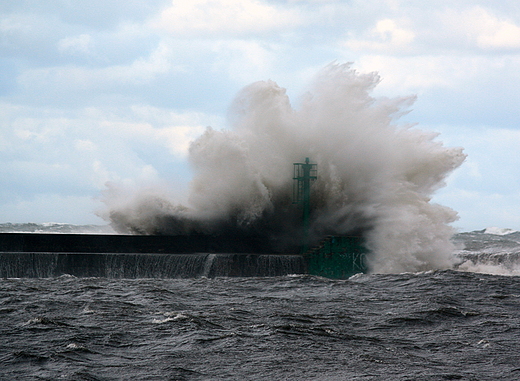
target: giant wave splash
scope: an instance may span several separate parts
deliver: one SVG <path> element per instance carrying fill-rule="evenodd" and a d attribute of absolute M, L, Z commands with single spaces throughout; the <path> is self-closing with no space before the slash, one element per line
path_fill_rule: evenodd
<path fill-rule="evenodd" d="M 453 266 L 453 245 L 450 239 L 454 232 L 449 224 L 457 219 L 457 213 L 450 208 L 430 202 L 433 193 L 444 185 L 445 178 L 465 160 L 462 148 L 448 148 L 438 141 L 436 133 L 421 130 L 412 125 L 398 124 L 399 117 L 408 112 L 416 97 L 376 98 L 370 95 L 381 79 L 377 73 L 360 74 L 351 65 L 333 63 L 321 70 L 297 107 L 293 107 L 285 90 L 272 81 L 260 81 L 247 86 L 239 92 L 229 110 L 229 130 L 216 130 L 209 127 L 189 148 L 189 161 L 194 172 L 187 203 L 181 204 L 173 198 L 159 195 L 155 192 L 137 192 L 122 202 L 117 185 L 109 184 L 104 199 L 108 209 L 103 214 L 117 231 L 144 234 L 176 234 L 237 232 L 265 237 L 275 247 L 291 246 L 302 240 L 301 211 L 292 204 L 292 163 L 301 161 L 308 157 L 319 166 L 318 180 L 312 186 L 312 209 L 310 217 L 310 235 L 316 240 L 327 235 L 363 234 L 371 253 L 369 266 L 373 272 L 399 272 L 449 268 Z"/>

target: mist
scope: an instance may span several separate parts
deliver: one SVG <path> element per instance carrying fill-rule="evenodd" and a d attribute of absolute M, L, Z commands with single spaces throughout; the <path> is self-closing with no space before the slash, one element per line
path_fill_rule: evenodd
<path fill-rule="evenodd" d="M 444 147 L 437 134 L 398 122 L 400 117 L 409 111 L 415 100 L 414 96 L 391 98 L 376 98 L 370 95 L 381 79 L 376 73 L 359 74 L 348 64 L 333 63 L 322 69 L 296 106 L 292 106 L 285 89 L 270 80 L 252 83 L 241 90 L 229 108 L 227 130 L 215 130 L 210 127 L 190 145 L 188 158 L 193 174 L 187 198 L 183 202 L 166 190 L 151 188 L 128 192 L 119 184 L 109 184 L 104 194 L 106 209 L 102 214 L 116 231 L 123 233 L 150 234 L 234 234 L 260 237 L 276 251 L 298 245 L 303 239 L 301 209 L 292 203 L 293 163 L 302 162 L 307 158 L 317 164 L 318 176 L 311 189 L 310 237 L 313 243 L 328 235 L 364 235 L 369 251 L 369 267 L 372 272 L 400 272 L 450 268 L 453 264 L 453 245 L 450 239 L 455 232 L 449 224 L 457 219 L 456 212 L 447 207 L 432 203 L 431 198 L 435 191 L 444 186 L 446 177 L 465 160 L 462 148 Z"/>

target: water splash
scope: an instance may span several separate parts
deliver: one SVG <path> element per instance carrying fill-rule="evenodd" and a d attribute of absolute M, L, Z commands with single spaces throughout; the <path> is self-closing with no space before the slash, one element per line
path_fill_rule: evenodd
<path fill-rule="evenodd" d="M 431 195 L 444 184 L 445 177 L 466 159 L 461 148 L 445 148 L 434 133 L 422 131 L 409 125 L 397 125 L 397 121 L 413 104 L 415 97 L 375 98 L 369 95 L 381 79 L 376 73 L 360 74 L 346 64 L 330 64 L 321 71 L 297 108 L 292 106 L 285 90 L 272 81 L 262 81 L 251 84 L 239 92 L 229 111 L 229 130 L 218 131 L 211 128 L 191 144 L 188 158 L 194 172 L 187 206 L 180 205 L 159 195 L 145 192 L 137 193 L 129 202 L 121 203 L 113 186 L 106 193 L 107 214 L 116 230 L 149 234 L 184 234 L 192 232 L 218 233 L 231 231 L 263 236 L 275 247 L 289 246 L 301 241 L 301 211 L 292 205 L 292 162 L 301 162 L 307 156 L 318 164 L 318 179 L 312 189 L 311 235 L 316 240 L 328 234 L 363 234 L 371 251 L 370 268 L 377 272 L 420 271 L 451 267 L 453 246 L 450 240 L 454 230 L 448 225 L 458 217 L 453 210 L 430 202 Z"/>

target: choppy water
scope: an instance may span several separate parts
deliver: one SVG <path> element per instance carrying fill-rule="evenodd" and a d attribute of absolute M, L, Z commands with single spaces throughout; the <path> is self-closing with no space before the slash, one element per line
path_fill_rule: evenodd
<path fill-rule="evenodd" d="M 412 274 L 358 275 L 348 280 L 331 280 L 305 275 L 260 278 L 126 279 L 60 277 L 33 279 L 0 279 L 0 380 L 520 380 L 520 277 L 450 270 Z M 515 235 L 501 236 L 478 233 L 466 233 L 457 238 L 468 245 L 459 252 L 468 265 L 476 266 L 490 256 L 510 257 L 504 272 L 514 273 L 507 266 L 514 266 Z M 498 259 L 493 265 L 495 269 L 502 265 Z"/>
<path fill-rule="evenodd" d="M 347 281 L 336 281 L 307 276 L 260 278 L 170 279 L 113 280 L 100 278 L 0 279 L 0 336 L 0 378 L 4 380 L 245 380 L 339 380 L 433 380 L 452 379 L 475 380 L 520 380 L 520 278 L 450 271 L 428 273 L 391 275 L 361 275 Z"/>
<path fill-rule="evenodd" d="M 115 234 L 115 231 L 108 225 L 75 225 L 64 223 L 51 223 L 0 223 L 0 233 L 11 233 L 15 232 L 20 233 L 70 233 L 78 234 L 82 233 L 89 234 Z"/>

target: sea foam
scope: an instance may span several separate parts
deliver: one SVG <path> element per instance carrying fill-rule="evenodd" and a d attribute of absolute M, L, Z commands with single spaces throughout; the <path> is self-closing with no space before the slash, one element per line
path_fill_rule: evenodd
<path fill-rule="evenodd" d="M 451 267 L 453 263 L 451 237 L 454 232 L 449 224 L 457 219 L 456 211 L 430 202 L 433 193 L 442 186 L 447 175 L 460 165 L 465 158 L 462 148 L 447 148 L 437 138 L 437 134 L 397 123 L 398 118 L 409 111 L 416 97 L 376 98 L 370 95 L 381 79 L 376 73 L 360 74 L 347 65 L 333 63 L 320 71 L 297 107 L 293 107 L 285 90 L 272 81 L 261 81 L 250 84 L 239 92 L 229 110 L 229 128 L 224 130 L 208 129 L 190 145 L 189 162 L 194 172 L 187 204 L 180 205 L 174 198 L 163 196 L 158 192 L 137 192 L 123 199 L 118 184 L 109 184 L 105 194 L 106 214 L 116 231 L 146 234 L 185 234 L 193 232 L 216 233 L 235 230 L 263 236 L 275 245 L 291 245 L 302 240 L 301 211 L 292 204 L 293 163 L 302 162 L 307 157 L 317 164 L 318 180 L 313 184 L 311 197 L 310 234 L 314 242 L 327 235 L 363 234 L 371 254 L 369 258 L 371 270 L 377 272 L 421 271 Z"/>

